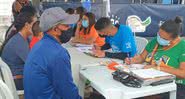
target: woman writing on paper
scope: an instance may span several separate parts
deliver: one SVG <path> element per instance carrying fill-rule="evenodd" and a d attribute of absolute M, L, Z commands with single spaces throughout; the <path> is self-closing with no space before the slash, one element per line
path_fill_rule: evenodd
<path fill-rule="evenodd" d="M 79 23 L 78 21 L 77 28 L 75 34 L 75 36 L 72 41 L 74 43 L 91 44 L 89 45 L 94 44 L 97 46 L 103 46 L 105 43 L 105 39 L 100 37 L 96 31 L 94 27 L 95 21 L 95 15 L 93 13 L 87 12 L 89 13 L 84 14 L 81 21 Z"/>
<path fill-rule="evenodd" d="M 136 63 L 141 64 L 145 62 L 149 64 L 144 68 L 153 68 L 172 74 L 176 75 L 177 79 L 176 78 L 177 88 L 177 99 L 185 99 L 185 56 L 185 40 L 181 39 L 179 35 L 181 33 L 182 29 L 182 19 L 179 17 L 177 17 L 173 20 L 168 20 L 161 25 L 158 34 L 157 32 L 157 37 L 156 37 L 148 43 L 145 49 L 141 54 L 134 57 L 131 60 L 127 58 L 125 60 L 126 63 L 129 64 Z M 164 97 L 161 99 L 169 99 Z"/>

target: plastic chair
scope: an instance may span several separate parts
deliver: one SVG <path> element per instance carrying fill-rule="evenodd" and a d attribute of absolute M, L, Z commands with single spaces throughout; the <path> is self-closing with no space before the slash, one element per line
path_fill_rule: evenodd
<path fill-rule="evenodd" d="M 12 94 L 12 93 L 6 84 L 1 80 L 0 81 L 0 99 L 15 99 Z"/>
<path fill-rule="evenodd" d="M 162 4 L 173 4 L 173 0 L 162 0 Z"/>
<path fill-rule="evenodd" d="M 137 47 L 137 54 L 141 54 L 145 48 L 148 43 L 148 40 L 146 38 L 142 37 L 140 37 L 136 36 L 135 39 Z"/>
<path fill-rule="evenodd" d="M 13 78 L 12 73 L 9 67 L 2 59 L 1 57 L 0 60 L 0 68 L 1 70 L 2 78 L 5 83 L 9 88 L 13 95 L 14 99 L 19 99 L 19 96 L 17 95 L 23 95 L 24 93 L 24 91 L 23 90 L 17 91 L 16 88 L 15 83 Z"/>

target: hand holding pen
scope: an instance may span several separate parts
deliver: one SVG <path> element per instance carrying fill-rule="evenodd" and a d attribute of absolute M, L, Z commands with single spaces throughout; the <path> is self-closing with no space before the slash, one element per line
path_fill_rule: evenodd
<path fill-rule="evenodd" d="M 131 58 L 129 53 L 127 53 L 127 58 L 125 58 L 125 63 L 128 65 L 132 64 L 132 58 Z"/>
<path fill-rule="evenodd" d="M 131 68 L 132 63 L 130 53 L 128 51 L 127 56 L 129 62 L 128 66 L 129 64 L 129 68 Z"/>

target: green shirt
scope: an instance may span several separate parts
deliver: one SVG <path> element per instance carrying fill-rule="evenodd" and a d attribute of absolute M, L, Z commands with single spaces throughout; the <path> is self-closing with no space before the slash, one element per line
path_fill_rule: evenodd
<path fill-rule="evenodd" d="M 185 62 L 185 41 L 183 40 L 181 40 L 178 44 L 171 48 L 167 50 L 163 50 L 162 46 L 159 45 L 159 46 L 154 56 L 154 60 L 157 64 L 161 58 L 162 60 L 162 62 L 167 65 L 177 69 L 178 68 L 179 68 L 181 62 Z M 157 42 L 157 38 L 154 38 L 153 40 L 148 43 L 146 47 L 146 52 L 147 50 L 148 54 L 146 58 L 146 59 L 149 58 L 147 59 L 151 58 L 151 55 L 153 51 L 155 46 L 156 46 Z M 179 83 L 184 84 L 185 86 L 185 79 L 178 79 L 177 77 L 176 82 Z"/>

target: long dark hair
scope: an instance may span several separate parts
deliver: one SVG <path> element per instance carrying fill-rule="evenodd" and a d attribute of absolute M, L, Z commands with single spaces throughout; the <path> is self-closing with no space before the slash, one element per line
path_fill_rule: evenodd
<path fill-rule="evenodd" d="M 95 19 L 95 15 L 93 13 L 89 12 L 84 14 L 87 18 L 88 17 L 89 24 L 88 28 L 84 28 L 84 32 L 85 36 L 87 33 L 88 35 L 92 27 L 96 22 Z"/>
<path fill-rule="evenodd" d="M 16 34 L 23 29 L 26 23 L 31 23 L 33 20 L 33 16 L 34 18 L 35 14 L 26 12 L 22 13 L 20 13 L 17 17 L 14 23 L 12 24 L 15 26 L 16 30 L 16 33 L 15 31 L 12 33 L 11 34 L 7 39 L 6 38 L 1 48 L 0 54 L 1 54 L 4 47 L 9 40 Z"/>

